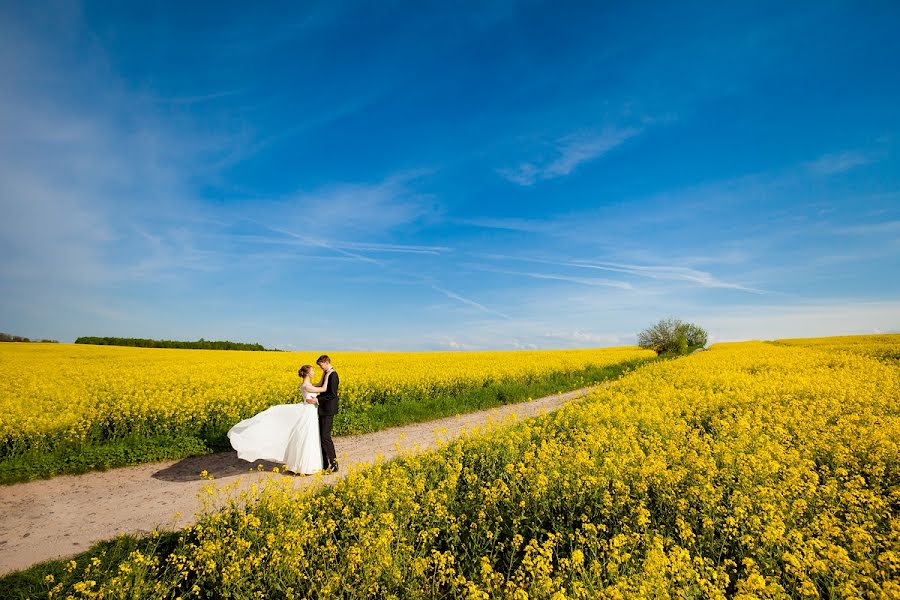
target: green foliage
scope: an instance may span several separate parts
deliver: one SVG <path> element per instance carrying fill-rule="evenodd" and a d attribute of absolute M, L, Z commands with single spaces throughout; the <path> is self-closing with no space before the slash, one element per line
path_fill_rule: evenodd
<path fill-rule="evenodd" d="M 138 551 L 145 555 L 169 555 L 179 542 L 179 532 L 155 532 L 146 536 L 119 535 L 112 539 L 99 542 L 86 551 L 81 553 L 70 559 L 45 561 L 22 571 L 17 571 L 0 577 L 0 598 L 7 600 L 24 600 L 34 598 L 47 597 L 47 592 L 54 586 L 46 580 L 52 576 L 54 581 L 62 581 L 72 577 L 72 573 L 82 573 L 89 568 L 97 573 L 114 573 L 119 564 L 128 558 L 133 552 Z M 74 568 L 69 561 L 74 561 Z"/>
<path fill-rule="evenodd" d="M 3 457 L 0 461 L 0 485 L 51 477 L 62 474 L 74 474 L 142 463 L 176 459 L 191 455 L 206 454 L 215 449 L 214 445 L 199 437 L 185 436 L 159 436 L 147 438 L 129 438 L 60 446 L 48 452 L 33 450 L 20 454 Z"/>
<path fill-rule="evenodd" d="M 197 341 L 178 341 L 135 338 L 101 337 L 83 336 L 75 340 L 76 344 L 106 345 L 136 347 L 151 348 L 203 349 L 212 350 L 233 350 L 256 351 L 266 351 L 267 349 L 258 343 L 243 343 L 227 341 L 207 341 L 202 338 Z"/>
<path fill-rule="evenodd" d="M 683 354 L 691 350 L 705 346 L 707 342 L 707 333 L 704 329 L 693 323 L 686 323 L 676 318 L 667 318 L 659 321 L 638 334 L 638 344 L 641 348 L 654 350 L 659 355 L 674 355 Z"/>
<path fill-rule="evenodd" d="M 682 323 L 681 332 L 684 335 L 687 346 L 693 348 L 706 346 L 707 340 L 707 333 L 704 329 L 693 323 Z"/>
<path fill-rule="evenodd" d="M 45 343 L 60 343 L 56 340 L 46 339 L 37 340 L 33 340 L 29 338 L 11 334 L 0 332 L 0 342 L 22 342 Z"/>
<path fill-rule="evenodd" d="M 537 374 L 517 379 L 497 380 L 471 387 L 449 386 L 422 391 L 418 389 L 404 393 L 372 399 L 370 403 L 343 407 L 335 422 L 334 435 L 347 435 L 373 432 L 392 427 L 496 407 L 562 391 L 574 389 L 613 379 L 647 361 L 637 360 L 602 367 L 591 365 L 579 370 Z M 20 453 L 13 452 L 0 459 L 0 485 L 56 476 L 60 474 L 73 474 L 150 462 L 176 459 L 230 449 L 227 431 L 233 423 L 209 423 L 200 430 L 181 432 L 177 435 L 94 439 L 82 443 L 59 446 L 50 451 L 31 450 Z"/>

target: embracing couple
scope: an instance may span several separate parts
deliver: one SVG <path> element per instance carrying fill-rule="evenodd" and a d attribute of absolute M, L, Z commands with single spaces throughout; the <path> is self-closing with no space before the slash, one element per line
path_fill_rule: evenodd
<path fill-rule="evenodd" d="M 249 461 L 266 460 L 284 464 L 287 470 L 300 474 L 312 474 L 324 470 L 329 474 L 338 471 L 335 448 L 331 435 L 333 420 L 339 409 L 339 377 L 326 354 L 318 358 L 316 363 L 322 371 L 322 376 L 316 385 L 311 381 L 315 375 L 315 366 L 303 365 L 297 373 L 302 379 L 301 390 L 303 403 L 276 405 L 238 423 L 229 430 L 228 437 L 239 458 Z"/>

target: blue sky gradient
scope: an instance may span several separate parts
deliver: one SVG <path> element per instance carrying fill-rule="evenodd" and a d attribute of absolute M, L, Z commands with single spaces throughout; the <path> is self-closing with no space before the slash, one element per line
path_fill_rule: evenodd
<path fill-rule="evenodd" d="M 661 317 L 675 315 L 707 326 L 713 341 L 900 330 L 900 35 L 900 5 L 890 2 L 626 3 L 465 2 L 461 3 L 286 3 L 255 10 L 244 3 L 2 3 L 0 14 L 0 207 L 5 220 L 0 240 L 0 331 L 70 341 L 80 335 L 255 341 L 284 349 L 485 349 L 586 347 L 634 343 L 636 332 Z"/>

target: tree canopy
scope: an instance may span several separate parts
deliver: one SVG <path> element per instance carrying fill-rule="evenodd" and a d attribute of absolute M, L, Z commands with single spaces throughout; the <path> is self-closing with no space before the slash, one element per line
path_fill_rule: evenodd
<path fill-rule="evenodd" d="M 655 350 L 658 354 L 677 354 L 705 346 L 707 342 L 707 332 L 697 324 L 687 323 L 675 318 L 667 318 L 659 321 L 638 334 L 638 345 L 643 348 Z"/>
<path fill-rule="evenodd" d="M 259 343 L 243 343 L 227 341 L 207 341 L 202 338 L 196 341 L 159 340 L 138 338 L 100 337 L 82 336 L 75 340 L 76 344 L 112 345 L 119 346 L 154 348 L 203 349 L 218 350 L 230 350 L 263 351 L 268 350 Z"/>
<path fill-rule="evenodd" d="M 0 342 L 23 342 L 46 343 L 58 343 L 58 340 L 44 339 L 31 339 L 27 337 L 20 336 L 7 333 L 3 332 L 0 332 Z"/>

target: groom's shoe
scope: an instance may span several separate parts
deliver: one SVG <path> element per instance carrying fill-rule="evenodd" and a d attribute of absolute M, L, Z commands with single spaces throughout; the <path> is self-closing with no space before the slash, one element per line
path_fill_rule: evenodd
<path fill-rule="evenodd" d="M 334 473 L 338 472 L 338 465 L 336 462 L 330 465 L 325 469 L 327 473 Z"/>

